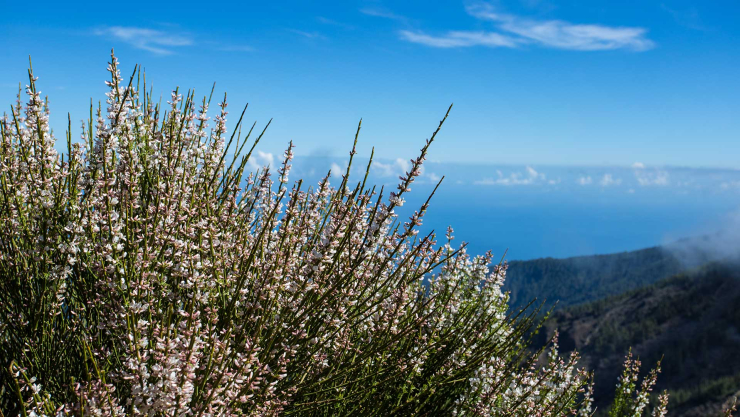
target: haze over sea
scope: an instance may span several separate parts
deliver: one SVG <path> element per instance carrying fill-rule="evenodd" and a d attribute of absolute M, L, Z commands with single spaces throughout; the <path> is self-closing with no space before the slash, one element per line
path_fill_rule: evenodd
<path fill-rule="evenodd" d="M 449 224 L 454 228 L 457 244 L 462 239 L 468 243 L 469 253 L 480 254 L 490 249 L 500 257 L 508 248 L 507 260 L 520 260 L 544 257 L 565 257 L 626 251 L 664 244 L 685 238 L 708 235 L 736 230 L 738 209 L 740 205 L 740 171 L 728 169 L 653 167 L 638 163 L 628 167 L 527 166 L 482 164 L 459 164 L 434 162 L 434 148 L 421 180 L 415 183 L 400 213 L 407 215 L 420 206 L 444 174 L 445 178 L 432 200 L 421 230 L 428 231 L 434 229 L 441 237 Z M 316 184 L 321 176 L 331 170 L 336 183 L 345 170 L 348 158 L 333 157 L 297 156 L 291 178 L 307 178 L 309 184 Z M 394 190 L 398 176 L 404 172 L 406 160 L 393 161 L 374 160 L 369 181 L 386 186 L 386 192 Z M 358 156 L 353 163 L 352 175 L 356 181 L 360 181 L 368 160 Z M 254 158 L 254 164 L 277 163 L 277 155 L 262 153 Z"/>

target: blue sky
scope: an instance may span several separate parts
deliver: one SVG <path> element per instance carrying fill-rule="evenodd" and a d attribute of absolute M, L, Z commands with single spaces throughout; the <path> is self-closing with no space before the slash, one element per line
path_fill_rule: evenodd
<path fill-rule="evenodd" d="M 502 0 L 490 2 L 461 1 L 429 2 L 420 1 L 266 2 L 221 3 L 153 2 L 144 7 L 76 2 L 74 7 L 56 2 L 36 2 L 31 13 L 23 2 L 5 2 L 0 20 L 4 62 L 0 69 L 0 91 L 8 104 L 19 81 L 23 81 L 30 54 L 44 93 L 49 94 L 61 130 L 68 111 L 76 121 L 84 117 L 89 97 L 101 98 L 109 49 L 114 46 L 124 69 L 143 64 L 157 91 L 166 96 L 172 87 L 193 87 L 204 95 L 215 80 L 218 91 L 228 91 L 233 109 L 249 101 L 251 118 L 262 121 L 275 117 L 266 150 L 277 152 L 291 138 L 297 143 L 297 155 L 344 155 L 359 118 L 365 118 L 362 152 L 374 145 L 382 158 L 411 157 L 452 101 L 456 107 L 431 157 L 441 161 L 576 165 L 628 165 L 637 162 L 653 165 L 740 167 L 740 85 L 737 74 L 740 63 L 740 4 L 735 1 L 652 1 Z"/>
<path fill-rule="evenodd" d="M 0 71 L 0 103 L 11 104 L 19 82 L 24 83 L 30 54 L 42 93 L 49 95 L 53 124 L 60 138 L 70 112 L 75 130 L 87 113 L 90 99 L 103 100 L 110 48 L 114 46 L 124 74 L 141 63 L 156 94 L 166 98 L 176 85 L 206 95 L 215 81 L 217 93 L 228 92 L 232 126 L 239 108 L 249 101 L 248 120 L 263 124 L 274 118 L 255 163 L 274 161 L 290 139 L 296 144 L 296 175 L 314 177 L 330 169 L 343 170 L 359 118 L 364 118 L 358 155 L 368 156 L 373 145 L 377 152 L 373 180 L 390 184 L 398 177 L 453 101 L 454 109 L 430 154 L 430 163 L 418 185 L 420 200 L 439 176 L 447 175 L 427 225 L 440 231 L 452 223 L 478 253 L 489 247 L 499 253 L 508 247 L 514 259 L 601 253 L 639 248 L 737 225 L 740 202 L 740 4 L 736 1 L 569 0 L 419 1 L 390 1 L 193 3 L 153 2 L 144 6 L 75 2 L 75 6 L 36 1 L 31 12 L 23 2 L 6 2 L 0 15 L 0 39 L 3 49 Z"/>

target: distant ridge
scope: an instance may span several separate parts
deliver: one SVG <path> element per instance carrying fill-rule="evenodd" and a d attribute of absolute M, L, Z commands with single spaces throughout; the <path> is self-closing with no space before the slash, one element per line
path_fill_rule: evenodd
<path fill-rule="evenodd" d="M 558 309 L 573 305 L 603 298 L 647 285 L 676 274 L 685 270 L 687 266 L 671 252 L 661 247 L 654 247 L 635 251 L 604 255 L 583 256 L 562 259 L 546 258 L 524 261 L 510 261 L 504 290 L 510 292 L 510 305 L 515 309 L 522 308 L 535 298 L 539 296 L 538 303 L 545 301 L 544 311 L 554 306 Z"/>
<path fill-rule="evenodd" d="M 516 309 L 524 307 L 537 297 L 537 305 L 545 301 L 543 310 L 546 311 L 553 307 L 557 310 L 570 306 L 600 299 L 651 284 L 660 280 L 714 261 L 729 262 L 740 259 L 740 235 L 734 231 L 739 228 L 728 226 L 727 230 L 716 233 L 680 239 L 665 245 L 627 252 L 565 258 L 543 258 L 531 260 L 510 262 L 504 289 L 510 292 L 510 305 Z"/>

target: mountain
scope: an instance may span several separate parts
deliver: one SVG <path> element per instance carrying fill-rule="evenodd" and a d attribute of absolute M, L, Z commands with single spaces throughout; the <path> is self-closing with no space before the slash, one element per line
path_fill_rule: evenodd
<path fill-rule="evenodd" d="M 688 266 L 676 257 L 675 252 L 661 246 L 635 251 L 604 255 L 585 256 L 562 259 L 546 258 L 524 261 L 513 261 L 509 263 L 504 291 L 510 291 L 510 305 L 515 309 L 524 307 L 537 296 L 539 302 L 545 301 L 544 311 L 554 306 L 558 309 L 615 295 L 653 283 L 686 270 Z M 697 265 L 704 259 L 696 259 L 693 263 Z"/>
<path fill-rule="evenodd" d="M 554 312 L 537 336 L 540 345 L 558 328 L 561 352 L 567 352 L 575 349 L 582 354 L 581 365 L 595 371 L 596 405 L 604 412 L 613 395 L 614 383 L 620 373 L 625 354 L 631 347 L 634 354 L 640 358 L 646 371 L 663 357 L 662 369 L 655 392 L 668 389 L 671 395 L 670 416 L 695 416 L 718 415 L 723 402 L 734 395 L 740 396 L 740 270 L 737 264 L 714 262 L 626 293 Z M 634 273 L 620 285 L 628 286 L 637 281 L 648 281 L 674 267 L 654 250 L 641 251 L 641 259 L 656 261 L 641 263 L 642 271 L 654 271 L 651 276 L 640 280 Z M 610 264 L 609 258 L 601 258 L 601 265 Z M 592 288 L 591 294 L 607 291 L 597 288 Z M 615 271 L 611 276 L 618 276 L 623 272 Z M 536 265 L 552 265 L 551 261 Z M 626 254 L 619 254 L 626 259 L 631 257 Z"/>

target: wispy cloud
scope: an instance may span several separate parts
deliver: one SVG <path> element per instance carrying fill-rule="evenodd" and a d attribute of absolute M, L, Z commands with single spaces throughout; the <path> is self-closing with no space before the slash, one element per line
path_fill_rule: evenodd
<path fill-rule="evenodd" d="M 136 48 L 144 50 L 161 55 L 166 55 L 174 53 L 172 47 L 179 47 L 188 46 L 193 44 L 192 38 L 186 35 L 174 33 L 156 29 L 136 27 L 112 26 L 111 27 L 99 28 L 94 31 L 94 35 L 110 37 L 128 44 Z"/>
<path fill-rule="evenodd" d="M 479 20 L 491 22 L 495 27 L 496 31 L 449 31 L 441 35 L 436 36 L 420 31 L 400 30 L 400 35 L 403 40 L 433 47 L 446 48 L 479 46 L 512 48 L 522 45 L 535 45 L 558 49 L 582 51 L 590 51 L 623 49 L 637 51 L 644 51 L 654 47 L 655 43 L 646 37 L 647 29 L 639 27 L 616 27 L 597 24 L 576 24 L 561 20 L 538 20 L 499 12 L 492 4 L 477 2 L 468 5 L 466 9 L 467 13 Z"/>
<path fill-rule="evenodd" d="M 358 10 L 362 13 L 369 16 L 377 17 L 395 20 L 402 21 L 407 21 L 406 17 L 399 15 L 387 9 L 383 8 L 373 8 L 368 7 Z"/>
<path fill-rule="evenodd" d="M 420 32 L 402 30 L 400 33 L 402 39 L 410 42 L 422 44 L 433 47 L 444 48 L 466 47 L 478 45 L 492 47 L 513 47 L 517 46 L 517 41 L 507 36 L 491 32 L 483 32 L 451 31 L 442 36 L 433 36 Z"/>
<path fill-rule="evenodd" d="M 527 8 L 530 9 L 535 10 L 535 9 L 541 12 L 549 12 L 554 10 L 558 7 L 551 2 L 547 0 L 520 0 L 519 2 Z"/>
<path fill-rule="evenodd" d="M 327 25 L 339 27 L 347 30 L 351 30 L 354 29 L 354 26 L 344 23 L 336 21 L 332 19 L 327 18 L 320 16 L 319 16 L 315 19 L 320 23 Z"/>
<path fill-rule="evenodd" d="M 576 183 L 582 186 L 592 184 L 593 180 L 591 177 L 592 176 L 580 176 L 576 181 Z"/>
<path fill-rule="evenodd" d="M 294 29 L 288 29 L 288 31 L 309 39 L 325 39 L 326 37 L 322 34 L 318 32 L 314 31 L 310 32 Z"/>
<path fill-rule="evenodd" d="M 664 4 L 661 4 L 662 9 L 671 15 L 676 23 L 687 28 L 695 30 L 704 31 L 708 30 L 706 26 L 704 25 L 696 8 L 694 6 L 687 9 L 679 10 L 670 8 Z"/>
<path fill-rule="evenodd" d="M 255 48 L 248 45 L 220 45 L 215 48 L 218 50 L 226 52 L 252 52 L 256 49 Z"/>

